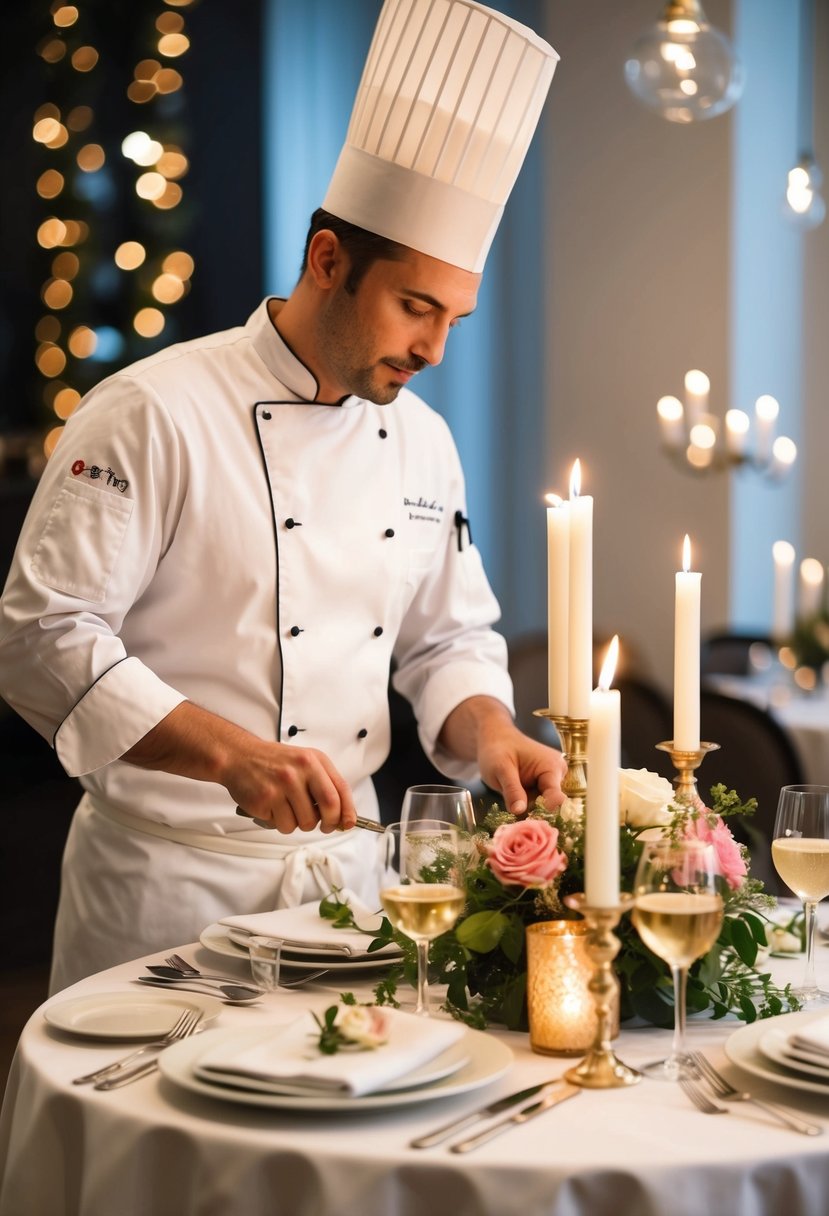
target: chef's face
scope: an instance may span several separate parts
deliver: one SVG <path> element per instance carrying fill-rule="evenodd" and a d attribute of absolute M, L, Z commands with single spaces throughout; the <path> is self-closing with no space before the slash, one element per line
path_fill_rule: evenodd
<path fill-rule="evenodd" d="M 382 404 L 393 403 L 402 387 L 422 368 L 440 363 L 449 331 L 474 310 L 481 276 L 453 266 L 413 250 L 406 250 L 404 256 L 396 260 L 377 260 L 370 265 L 352 292 L 346 287 L 349 265 L 347 256 L 319 311 L 316 337 L 317 373 L 320 384 L 319 400 L 335 400 L 351 394 Z"/>

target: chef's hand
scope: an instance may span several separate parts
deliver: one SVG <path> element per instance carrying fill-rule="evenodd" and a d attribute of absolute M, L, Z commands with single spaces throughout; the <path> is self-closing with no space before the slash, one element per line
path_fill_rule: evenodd
<path fill-rule="evenodd" d="M 506 707 L 494 698 L 477 696 L 461 702 L 446 719 L 440 734 L 440 744 L 461 759 L 476 760 L 482 777 L 486 784 L 500 792 L 508 809 L 515 814 L 523 814 L 536 796 L 541 796 L 550 810 L 564 801 L 561 784 L 566 771 L 566 764 L 560 752 L 530 738 L 517 729 Z"/>
<path fill-rule="evenodd" d="M 182 702 L 121 758 L 137 766 L 222 784 L 244 813 L 281 832 L 310 831 L 319 826 L 324 832 L 355 827 L 356 812 L 349 786 L 325 754 L 316 750 L 267 741 L 190 702 Z"/>

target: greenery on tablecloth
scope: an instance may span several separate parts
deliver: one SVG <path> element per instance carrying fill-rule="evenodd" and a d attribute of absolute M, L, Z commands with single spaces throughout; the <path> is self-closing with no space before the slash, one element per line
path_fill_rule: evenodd
<path fill-rule="evenodd" d="M 430 980 L 447 986 L 445 1008 L 454 1016 L 478 1028 L 495 1021 L 513 1029 L 527 1029 L 525 926 L 538 921 L 578 918 L 562 901 L 568 895 L 584 890 L 584 830 L 576 803 L 549 812 L 539 799 L 524 819 L 549 825 L 518 830 L 548 835 L 557 855 L 555 876 L 545 884 L 523 885 L 501 881 L 493 867 L 496 850 L 492 840 L 499 827 L 516 823 L 515 817 L 497 804 L 489 808 L 474 839 L 473 861 L 466 874 L 467 906 L 455 928 L 430 944 Z M 776 899 L 764 892 L 761 881 L 749 877 L 746 849 L 736 843 L 724 821 L 732 815 L 753 813 L 757 802 L 742 803 L 736 793 L 719 784 L 711 792 L 711 808 L 668 806 L 651 827 L 671 836 L 696 836 L 713 841 L 722 865 L 717 884 L 726 909 L 718 943 L 690 968 L 687 987 L 687 1012 L 709 1011 L 715 1019 L 730 1013 L 747 1022 L 800 1008 L 788 985 L 781 989 L 758 964 L 760 953 L 767 945 L 766 929 Z M 637 1016 L 657 1026 L 673 1026 L 673 986 L 668 966 L 644 946 L 628 915 L 623 917 L 616 931 L 622 945 L 614 965 L 621 984 L 621 1019 Z M 377 1004 L 395 1003 L 399 980 L 416 983 L 415 945 L 384 918 L 368 949 L 374 951 L 394 941 L 405 958 L 374 990 Z M 622 824 L 620 831 L 621 890 L 631 891 L 642 844 L 639 836 L 648 825 L 640 821 L 636 826 Z M 321 904 L 321 914 L 344 926 L 355 927 L 349 908 L 334 895 Z"/>

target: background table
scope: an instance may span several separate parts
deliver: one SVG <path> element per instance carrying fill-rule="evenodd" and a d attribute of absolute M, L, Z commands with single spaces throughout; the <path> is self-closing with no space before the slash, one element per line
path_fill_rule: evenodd
<path fill-rule="evenodd" d="M 188 1093 L 156 1074 L 110 1093 L 71 1085 L 71 1079 L 117 1056 L 121 1045 L 81 1039 L 49 1028 L 40 1008 L 24 1029 L 12 1069 L 0 1126 L 1 1216 L 423 1216 L 697 1216 L 818 1216 L 829 1211 L 829 1135 L 808 1138 L 778 1127 L 759 1110 L 735 1105 L 731 1114 L 713 1118 L 697 1112 L 676 1085 L 648 1079 L 627 1090 L 589 1091 L 465 1156 L 451 1154 L 445 1145 L 420 1151 L 407 1148 L 410 1139 L 503 1094 L 562 1073 L 569 1061 L 532 1054 L 525 1034 L 499 1033 L 516 1054 L 509 1073 L 486 1088 L 446 1100 L 361 1114 L 296 1113 L 243 1106 Z M 242 1008 L 225 1006 L 216 1026 L 288 1021 L 309 1007 L 324 1008 L 339 989 L 313 985 Z M 635 1067 L 665 1054 L 671 1033 L 647 1028 L 624 1030 L 616 1047 L 622 1059 Z M 829 1127 L 829 1099 L 744 1078 L 757 1095 L 778 1099 Z M 132 990 L 142 965 L 136 962 L 98 974 L 51 999 L 54 1003 L 81 994 Z M 689 1027 L 690 1043 L 734 1076 L 721 1045 L 739 1023 L 696 1020 Z M 243 972 L 242 964 L 187 945 L 178 951 L 204 969 Z M 787 979 L 799 976 L 802 958 L 775 965 Z M 829 982 L 829 951 L 819 958 L 819 978 Z M 342 984 L 367 996 L 371 986 Z"/>

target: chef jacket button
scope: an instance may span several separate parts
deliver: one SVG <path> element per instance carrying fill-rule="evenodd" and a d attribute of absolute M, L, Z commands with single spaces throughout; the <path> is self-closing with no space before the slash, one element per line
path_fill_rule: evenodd
<path fill-rule="evenodd" d="M 299 732 L 299 728 L 295 725 L 291 725 L 288 729 L 287 733 L 289 737 L 294 737 Z"/>
<path fill-rule="evenodd" d="M 267 411 L 263 411 L 261 417 L 265 420 L 271 420 L 272 416 L 271 412 Z"/>
<path fill-rule="evenodd" d="M 378 434 L 381 439 L 385 439 L 388 433 L 385 428 L 379 428 Z"/>
<path fill-rule="evenodd" d="M 392 538 L 395 534 L 395 530 L 392 528 L 386 528 L 384 535 L 388 538 Z"/>
<path fill-rule="evenodd" d="M 295 625 L 291 627 L 290 632 L 291 636 L 296 637 L 303 631 L 300 627 Z"/>
<path fill-rule="evenodd" d="M 285 525 L 288 529 L 292 529 L 296 526 L 302 526 L 299 521 L 296 521 L 290 517 L 285 520 Z"/>
<path fill-rule="evenodd" d="M 384 632 L 383 627 L 378 625 L 374 628 L 373 632 L 375 637 L 381 636 Z"/>
<path fill-rule="evenodd" d="M 367 736 L 368 732 L 366 728 L 361 728 L 358 732 L 357 737 L 361 739 Z"/>

